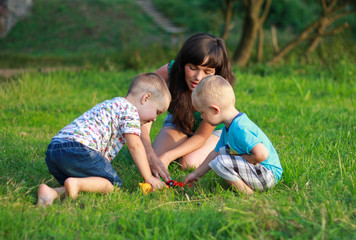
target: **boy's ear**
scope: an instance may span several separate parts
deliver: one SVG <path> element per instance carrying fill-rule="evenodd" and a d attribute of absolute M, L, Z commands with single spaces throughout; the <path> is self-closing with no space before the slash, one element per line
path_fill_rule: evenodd
<path fill-rule="evenodd" d="M 215 105 L 211 105 L 210 107 L 214 112 L 215 114 L 219 114 L 220 112 L 220 108 L 219 107 Z"/>
<path fill-rule="evenodd" d="M 141 99 L 141 104 L 143 104 L 147 102 L 147 101 L 151 99 L 151 93 L 148 92 L 144 94 Z"/>

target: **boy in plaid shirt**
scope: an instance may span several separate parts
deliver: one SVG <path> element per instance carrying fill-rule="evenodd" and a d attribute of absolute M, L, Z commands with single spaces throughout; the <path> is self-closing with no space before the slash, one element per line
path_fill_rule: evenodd
<path fill-rule="evenodd" d="M 201 113 L 201 117 L 212 125 L 216 125 L 224 123 L 225 127 L 219 141 L 214 150 L 210 153 L 202 164 L 192 173 L 185 178 L 184 183 L 196 182 L 212 168 L 221 177 L 232 186 L 236 187 L 237 190 L 245 194 L 252 194 L 256 191 L 262 191 L 271 188 L 277 184 L 281 177 L 283 170 L 277 153 L 270 140 L 257 125 L 250 120 L 245 113 L 239 112 L 235 107 L 235 95 L 232 87 L 225 79 L 220 76 L 215 75 L 206 77 L 197 85 L 192 94 L 192 102 L 195 109 Z"/>

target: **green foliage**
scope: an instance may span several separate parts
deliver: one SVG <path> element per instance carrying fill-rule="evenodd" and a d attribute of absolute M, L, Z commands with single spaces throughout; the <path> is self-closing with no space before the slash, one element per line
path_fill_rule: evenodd
<path fill-rule="evenodd" d="M 32 68 L 72 66 L 89 69 L 97 68 L 122 70 L 130 68 L 135 70 L 150 67 L 157 68 L 173 59 L 176 55 L 181 45 L 186 38 L 197 32 L 206 32 L 220 37 L 222 29 L 224 1 L 193 0 L 195 1 L 153 0 L 159 10 L 176 24 L 186 29 L 186 33 L 179 35 L 169 35 L 156 25 L 150 17 L 142 11 L 135 2 L 123 0 L 90 0 L 86 1 L 74 0 L 34 0 L 34 6 L 31 15 L 18 23 L 5 39 L 0 39 L 0 68 Z M 273 54 L 271 41 L 270 24 L 276 24 L 278 28 L 278 43 L 281 48 L 319 15 L 320 11 L 319 3 L 307 0 L 301 1 L 282 0 L 284 1 L 272 1 L 270 13 L 265 24 L 264 43 L 264 60 L 270 60 Z M 346 19 L 352 27 L 344 32 L 341 38 L 328 37 L 325 41 L 321 52 L 315 53 L 310 61 L 319 61 L 323 64 L 334 63 L 333 58 L 343 58 L 344 53 L 352 60 L 355 46 L 354 41 L 354 26 L 356 22 L 354 15 L 350 15 Z M 235 50 L 241 36 L 244 13 L 244 6 L 242 1 L 236 1 L 234 5 L 234 13 L 231 32 L 226 42 L 231 56 Z M 304 61 L 303 56 L 304 49 L 300 48 L 286 57 L 282 62 L 289 63 Z M 346 44 L 351 47 L 345 48 L 339 47 Z M 256 63 L 256 52 L 252 58 Z"/>
<path fill-rule="evenodd" d="M 72 1 L 66 0 L 34 0 L 34 6 L 30 16 L 19 22 L 11 31 L 5 39 L 0 39 L 0 67 L 36 66 L 35 67 L 66 65 L 91 66 L 102 65 L 107 59 L 123 68 L 140 68 L 150 62 L 155 55 L 143 54 L 149 51 L 159 55 L 158 59 L 165 59 L 164 64 L 171 59 L 171 53 L 167 46 L 172 48 L 170 37 L 159 29 L 153 22 L 134 2 L 119 0 L 112 1 L 106 0 L 84 1 L 76 0 Z"/>
<path fill-rule="evenodd" d="M 66 1 L 53 0 L 49 1 L 39 0 L 35 0 L 31 16 L 18 23 L 2 43 L 3 48 L 7 50 L 16 50 L 23 53 L 28 53 L 38 56 L 49 54 L 64 56 L 80 54 L 87 54 L 93 51 L 100 54 L 115 53 L 125 48 L 127 43 L 130 42 L 144 46 L 152 42 L 153 38 L 151 33 L 157 31 L 151 21 L 144 16 L 135 3 L 127 1 L 122 1 L 118 0 L 112 1 L 105 0 L 87 1 Z"/>
<path fill-rule="evenodd" d="M 203 32 L 208 32 L 216 35 L 220 35 L 220 27 L 222 22 L 221 7 L 224 1 L 213 1 L 199 0 L 185 1 L 182 5 L 182 1 L 168 0 L 153 0 L 158 9 L 171 19 L 174 23 L 180 26 L 185 27 L 188 33 Z"/>
<path fill-rule="evenodd" d="M 124 184 L 118 192 L 106 195 L 82 193 L 77 200 L 59 200 L 46 209 L 35 207 L 37 186 L 43 181 L 52 186 L 59 186 L 48 171 L 44 159 L 46 148 L 51 138 L 63 127 L 82 113 L 103 100 L 125 95 L 132 78 L 141 71 L 117 71 L 109 66 L 102 70 L 60 71 L 46 74 L 37 72 L 18 76 L 0 83 L 0 239 L 47 239 L 51 238 L 68 239 L 96 239 L 100 238 L 117 239 L 329 239 L 354 239 L 356 230 L 355 179 L 355 101 L 356 87 L 354 83 L 355 65 L 346 58 L 336 63 L 334 69 L 325 69 L 319 65 L 300 66 L 296 65 L 275 67 L 259 65 L 245 69 L 234 69 L 237 80 L 235 88 L 237 108 L 246 113 L 260 126 L 269 137 L 279 153 L 284 171 L 282 179 L 273 190 L 249 197 L 241 196 L 229 189 L 222 179 L 210 172 L 202 178 L 194 189 L 170 189 L 143 196 L 138 187 L 138 183 L 143 181 L 132 161 L 127 148 L 122 149 L 113 164 Z M 169 169 L 173 179 L 181 181 L 188 172 L 182 171 L 177 164 L 172 164 Z M 163 122 L 163 114 L 152 127 L 152 139 L 156 136 Z"/>
<path fill-rule="evenodd" d="M 294 39 L 308 26 L 314 21 L 320 17 L 322 11 L 320 2 L 307 0 L 299 1 L 284 0 L 280 1 L 273 1 L 268 16 L 264 25 L 264 61 L 272 60 L 274 54 L 272 46 L 271 25 L 276 25 L 279 48 L 281 49 Z M 187 1 L 183 1 L 167 0 L 154 0 L 159 10 L 169 17 L 172 21 L 185 27 L 188 35 L 198 32 L 206 32 L 217 36 L 221 35 L 224 19 L 223 15 L 224 1 L 211 1 L 205 0 Z M 356 22 L 355 13 L 341 19 L 333 25 L 332 29 L 343 24 L 346 20 L 351 26 L 336 37 L 330 36 L 323 38 L 321 45 L 323 46 L 318 48 L 318 52 L 313 54 L 310 58 L 305 60 L 306 42 L 303 43 L 286 56 L 281 62 L 285 64 L 296 63 L 298 64 L 313 61 L 317 61 L 322 64 L 334 64 L 333 58 L 343 58 L 343 55 L 347 55 L 350 60 L 354 61 L 355 43 L 355 30 Z M 231 31 L 226 42 L 231 57 L 238 46 L 242 33 L 242 25 L 245 14 L 245 7 L 242 1 L 235 1 L 233 17 L 231 23 Z M 251 63 L 255 64 L 257 61 L 256 47 L 253 52 Z M 347 45 L 347 48 L 338 48 L 343 45 Z"/>
<path fill-rule="evenodd" d="M 321 13 L 320 2 L 314 1 L 304 1 L 282 0 L 277 1 L 272 1 L 270 11 L 267 19 L 265 24 L 268 26 L 272 24 L 276 25 L 277 28 L 282 29 L 290 28 L 294 32 L 301 32 L 308 25 L 319 17 Z"/>

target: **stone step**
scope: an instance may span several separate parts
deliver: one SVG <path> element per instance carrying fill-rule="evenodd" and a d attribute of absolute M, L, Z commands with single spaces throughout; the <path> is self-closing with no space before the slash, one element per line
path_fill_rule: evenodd
<path fill-rule="evenodd" d="M 154 22 L 165 30 L 166 32 L 171 33 L 179 33 L 184 32 L 184 28 L 178 27 L 177 27 L 168 19 L 160 12 L 157 9 L 154 5 L 150 0 L 136 0 L 136 2 L 147 14 L 153 18 Z"/>

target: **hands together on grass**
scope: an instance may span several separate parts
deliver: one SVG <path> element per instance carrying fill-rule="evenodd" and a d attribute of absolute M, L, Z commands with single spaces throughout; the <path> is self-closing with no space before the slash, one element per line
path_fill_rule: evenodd
<path fill-rule="evenodd" d="M 151 176 L 146 182 L 152 185 L 153 191 L 155 191 L 155 189 L 158 189 L 166 187 L 166 184 L 158 178 L 153 176 Z"/>
<path fill-rule="evenodd" d="M 167 169 L 160 159 L 158 158 L 153 158 L 155 159 L 151 159 L 149 163 L 153 176 L 157 177 L 157 178 L 161 177 L 164 181 L 165 182 L 169 182 L 167 181 L 171 180 L 170 175 Z"/>

